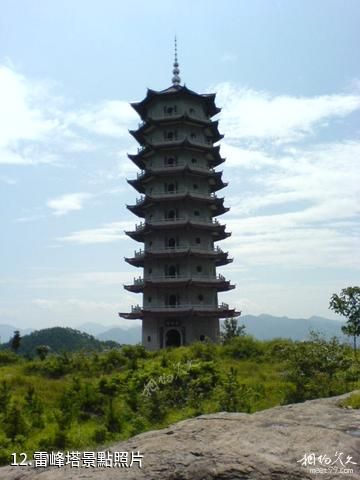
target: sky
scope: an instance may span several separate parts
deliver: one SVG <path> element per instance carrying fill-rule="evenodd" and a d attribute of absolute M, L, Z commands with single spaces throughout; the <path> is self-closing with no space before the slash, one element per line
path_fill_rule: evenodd
<path fill-rule="evenodd" d="M 328 308 L 330 295 L 350 285 L 359 285 L 360 95 L 360 3 L 356 0 L 227 0 L 139 1 L 97 0 L 0 0 L 0 201 L 1 223 L 0 248 L 0 324 L 9 323 L 19 328 L 43 328 L 57 325 L 75 327 L 86 322 L 129 327 L 135 324 L 116 315 L 142 300 L 122 287 L 142 272 L 123 261 L 141 246 L 123 233 L 139 220 L 124 207 L 139 195 L 125 180 L 135 177 L 136 169 L 126 154 L 136 152 L 137 144 L 127 130 L 137 128 L 139 118 L 128 102 L 143 100 L 147 88 L 162 90 L 171 85 L 174 35 L 177 35 L 181 80 L 187 87 L 200 93 L 214 92 L 221 112 L 216 118 L 224 138 L 220 143 L 226 162 L 219 167 L 230 186 L 219 192 L 231 210 L 219 218 L 233 235 L 220 244 L 235 261 L 219 269 L 237 288 L 218 297 L 245 313 L 307 318 L 313 315 L 337 318 Z"/>

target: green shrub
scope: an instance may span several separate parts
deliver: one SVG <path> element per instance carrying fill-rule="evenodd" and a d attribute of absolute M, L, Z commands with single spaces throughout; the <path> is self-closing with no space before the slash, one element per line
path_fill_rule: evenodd
<path fill-rule="evenodd" d="M 342 407 L 347 408 L 345 407 L 356 409 L 360 409 L 360 392 L 354 392 L 348 397 L 344 400 L 343 400 L 338 404 Z"/>
<path fill-rule="evenodd" d="M 235 337 L 230 340 L 224 345 L 223 350 L 226 355 L 236 359 L 247 359 L 251 358 L 260 357 L 263 353 L 263 346 L 261 342 L 248 335 L 243 336 Z"/>
<path fill-rule="evenodd" d="M 3 365 L 7 365 L 16 363 L 20 361 L 19 357 L 13 352 L 9 350 L 3 350 L 5 351 L 0 351 L 0 366 Z"/>
<path fill-rule="evenodd" d="M 98 444 L 102 444 L 106 441 L 107 435 L 107 429 L 103 426 L 99 426 L 99 427 L 95 429 L 93 436 L 93 440 Z"/>

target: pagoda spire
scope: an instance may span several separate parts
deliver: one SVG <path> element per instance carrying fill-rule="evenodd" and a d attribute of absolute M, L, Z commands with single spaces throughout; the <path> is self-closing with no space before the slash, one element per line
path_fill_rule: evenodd
<path fill-rule="evenodd" d="M 181 81 L 180 75 L 180 71 L 179 66 L 177 55 L 177 39 L 175 35 L 175 52 L 173 68 L 173 73 L 172 84 L 175 86 L 179 86 Z"/>

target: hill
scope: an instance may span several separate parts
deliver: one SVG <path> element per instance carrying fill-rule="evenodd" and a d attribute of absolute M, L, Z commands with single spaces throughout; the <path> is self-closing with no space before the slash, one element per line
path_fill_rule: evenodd
<path fill-rule="evenodd" d="M 315 316 L 305 319 L 301 318 L 297 319 L 286 317 L 278 317 L 266 314 L 262 314 L 258 316 L 250 315 L 246 315 L 239 317 L 239 323 L 246 325 L 246 333 L 260 340 L 270 340 L 276 338 L 286 338 L 294 340 L 302 340 L 307 339 L 311 330 L 319 331 L 325 338 L 330 338 L 336 336 L 343 339 L 341 327 L 345 322 Z M 101 327 L 101 325 L 92 323 L 91 325 L 83 324 L 77 328 L 94 335 L 101 340 L 113 340 L 123 344 L 135 344 L 141 342 L 141 325 L 133 326 L 127 329 L 119 326 L 112 326 L 111 328 Z"/>
<path fill-rule="evenodd" d="M 34 330 L 29 328 L 25 329 L 20 329 L 10 324 L 0 324 L 0 344 L 3 343 L 8 342 L 13 335 L 15 330 L 19 330 L 21 335 L 25 335 L 30 333 Z"/>
<path fill-rule="evenodd" d="M 52 353 L 69 352 L 73 352 L 81 350 L 94 351 L 102 351 L 107 348 L 119 346 L 119 344 L 113 341 L 101 341 L 86 333 L 69 328 L 59 327 L 49 328 L 35 331 L 28 335 L 24 335 L 21 339 L 21 343 L 18 353 L 20 354 L 32 356 L 36 355 L 36 347 L 40 345 L 47 345 Z M 10 342 L 1 345 L 1 349 L 9 348 Z"/>
<path fill-rule="evenodd" d="M 129 329 L 124 329 L 120 327 L 114 327 L 103 332 L 95 336 L 102 341 L 113 340 L 122 344 L 136 344 L 141 342 L 141 325 L 136 327 L 132 327 Z"/>
<path fill-rule="evenodd" d="M 311 330 L 319 331 L 326 339 L 335 336 L 343 338 L 341 327 L 345 322 L 314 316 L 307 319 L 297 319 L 285 317 L 277 317 L 266 314 L 262 314 L 258 316 L 250 315 L 244 315 L 239 318 L 239 323 L 245 325 L 247 333 L 261 340 L 268 340 L 276 338 L 288 338 L 294 340 L 303 340 L 307 338 Z"/>
<path fill-rule="evenodd" d="M 278 317 L 266 314 L 256 315 L 244 315 L 239 318 L 239 323 L 246 325 L 246 333 L 262 340 L 268 340 L 276 338 L 288 338 L 294 340 L 303 340 L 308 337 L 310 330 L 315 330 L 320 332 L 324 337 L 329 338 L 333 336 L 343 338 L 341 328 L 344 322 L 329 319 L 321 317 L 313 316 L 307 319 L 300 318 L 296 319 L 284 316 Z M 88 322 L 77 325 L 77 331 L 85 332 L 90 335 L 101 341 L 113 341 L 123 344 L 129 344 L 133 345 L 141 342 L 141 326 L 137 325 L 126 328 L 116 325 L 106 326 L 93 322 Z M 0 325 L 0 339 L 2 342 L 7 341 L 13 336 L 13 332 L 17 329 L 14 325 Z M 20 330 L 22 336 L 33 331 L 30 329 Z"/>

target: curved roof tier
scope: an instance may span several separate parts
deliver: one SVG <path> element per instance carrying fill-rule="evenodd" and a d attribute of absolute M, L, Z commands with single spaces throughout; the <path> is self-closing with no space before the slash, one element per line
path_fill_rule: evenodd
<path fill-rule="evenodd" d="M 192 117 L 187 114 L 183 114 L 178 116 L 167 117 L 156 119 L 150 119 L 142 124 L 140 126 L 137 130 L 129 130 L 129 133 L 142 145 L 148 142 L 146 135 L 149 134 L 158 129 L 158 127 L 164 125 L 169 126 L 181 124 L 181 125 L 185 124 L 191 126 L 199 126 L 204 127 L 203 130 L 206 135 L 212 138 L 213 144 L 224 138 L 224 135 L 220 134 L 218 127 L 218 121 L 208 121 Z"/>
<path fill-rule="evenodd" d="M 171 100 L 178 97 L 182 97 L 186 96 L 202 103 L 206 114 L 210 117 L 214 116 L 222 110 L 215 105 L 215 98 L 216 94 L 199 94 L 189 89 L 185 86 L 177 85 L 173 85 L 168 88 L 161 91 L 157 91 L 152 89 L 148 89 L 146 96 L 142 101 L 130 103 L 131 105 L 144 121 L 146 119 L 148 110 L 153 101 L 159 99 L 160 96 Z"/>
<path fill-rule="evenodd" d="M 152 158 L 159 150 L 165 150 L 169 152 L 173 152 L 177 154 L 181 153 L 181 149 L 187 151 L 205 153 L 205 157 L 208 162 L 210 168 L 214 168 L 224 162 L 226 158 L 222 158 L 220 154 L 220 146 L 211 146 L 207 145 L 203 147 L 187 139 L 185 140 L 181 140 L 177 142 L 172 141 L 167 143 L 163 143 L 157 147 L 150 146 L 139 148 L 137 154 L 128 154 L 128 158 L 137 166 L 143 170 L 148 169 L 147 160 Z"/>
<path fill-rule="evenodd" d="M 126 319 L 133 319 L 162 318 L 204 318 L 208 317 L 217 318 L 227 318 L 239 316 L 242 313 L 230 308 L 226 305 L 212 306 L 201 305 L 195 306 L 180 305 L 154 308 L 143 307 L 135 308 L 130 312 L 120 312 L 119 316 Z"/>
<path fill-rule="evenodd" d="M 228 183 L 222 180 L 223 171 L 216 172 L 212 169 L 202 168 L 187 164 L 179 164 L 177 165 L 152 168 L 148 168 L 138 175 L 136 179 L 127 180 L 128 183 L 140 193 L 145 193 L 146 183 L 158 177 L 172 175 L 170 176 L 185 174 L 196 177 L 209 177 L 209 183 L 210 191 L 214 192 L 226 187 Z"/>
<path fill-rule="evenodd" d="M 216 266 L 223 266 L 232 262 L 233 262 L 233 259 L 228 257 L 228 252 L 225 252 L 218 248 L 210 250 L 208 249 L 203 249 L 194 246 L 190 247 L 179 247 L 159 249 L 150 249 L 145 251 L 135 252 L 134 257 L 125 257 L 126 262 L 136 267 L 143 267 L 145 259 L 178 258 L 188 257 L 205 258 L 214 258 Z"/>
<path fill-rule="evenodd" d="M 191 202 L 193 206 L 194 202 L 211 204 L 210 205 L 213 217 L 221 215 L 230 210 L 230 208 L 224 206 L 224 198 L 213 195 L 205 195 L 197 194 L 194 192 L 178 192 L 180 193 L 168 194 L 160 194 L 156 196 L 151 196 L 147 195 L 139 199 L 135 205 L 127 205 L 127 208 L 133 213 L 140 217 L 144 218 L 146 214 L 146 210 L 150 207 L 163 202 L 173 201 Z"/>
<path fill-rule="evenodd" d="M 140 293 L 144 291 L 144 289 L 148 287 L 176 288 L 184 288 L 193 286 L 200 287 L 212 287 L 219 292 L 228 291 L 235 288 L 235 285 L 229 284 L 231 283 L 222 276 L 216 277 L 205 277 L 177 276 L 161 276 L 157 277 L 151 277 L 144 279 L 135 279 L 133 284 L 124 285 L 124 288 L 129 291 L 135 293 Z"/>
<path fill-rule="evenodd" d="M 188 228 L 208 231 L 211 235 L 213 241 L 222 240 L 231 236 L 231 232 L 225 232 L 226 225 L 222 225 L 217 222 L 202 222 L 198 220 L 180 219 L 174 219 L 171 221 L 167 221 L 167 220 L 149 223 L 148 222 L 138 225 L 134 231 L 125 231 L 126 235 L 135 240 L 140 242 L 144 242 L 146 236 L 156 231 L 162 230 L 165 233 L 170 230 L 179 229 L 186 229 Z"/>

